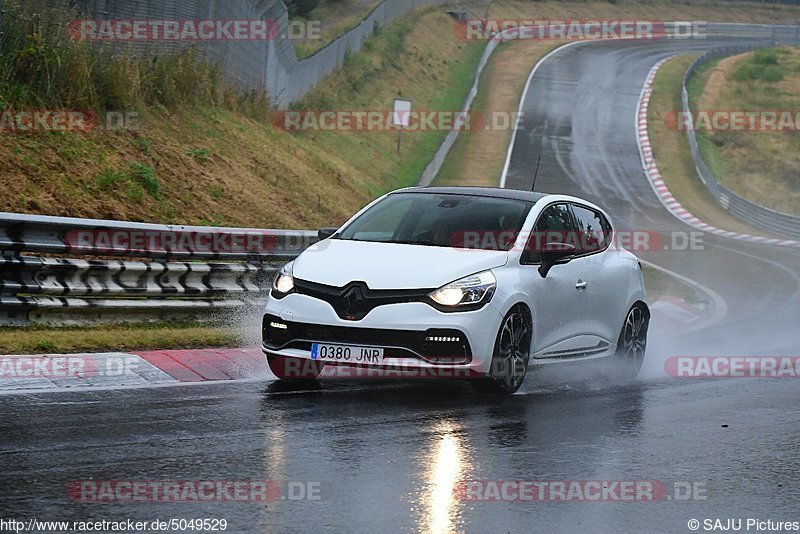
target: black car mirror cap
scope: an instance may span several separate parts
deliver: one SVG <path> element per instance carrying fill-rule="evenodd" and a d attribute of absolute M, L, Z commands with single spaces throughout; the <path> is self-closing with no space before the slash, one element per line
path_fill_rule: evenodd
<path fill-rule="evenodd" d="M 331 227 L 326 227 L 318 230 L 318 237 L 321 242 L 333 236 L 338 232 L 339 228 Z"/>
<path fill-rule="evenodd" d="M 542 278 L 546 278 L 552 268 L 557 265 L 563 265 L 569 263 L 575 258 L 577 251 L 575 246 L 565 243 L 549 243 L 543 247 L 541 252 L 542 262 L 539 268 L 539 272 Z"/>

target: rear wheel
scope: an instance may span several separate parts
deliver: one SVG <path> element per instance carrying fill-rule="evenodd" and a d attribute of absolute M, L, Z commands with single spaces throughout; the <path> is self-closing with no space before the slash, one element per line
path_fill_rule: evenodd
<path fill-rule="evenodd" d="M 268 355 L 267 358 L 270 369 L 275 376 L 281 381 L 302 380 L 312 380 L 317 378 L 321 373 L 326 364 L 317 361 L 306 359 Z"/>
<path fill-rule="evenodd" d="M 473 382 L 473 386 L 479 391 L 506 394 L 512 394 L 519 390 L 525 379 L 530 358 L 530 352 L 532 336 L 532 318 L 528 309 L 520 305 L 512 309 L 502 322 L 497 337 L 490 371 L 487 378 Z"/>
<path fill-rule="evenodd" d="M 649 312 L 643 304 L 637 304 L 632 307 L 627 316 L 618 340 L 616 356 L 616 362 L 620 369 L 620 373 L 624 379 L 632 379 L 636 377 L 641 369 L 645 358 L 649 325 Z"/>

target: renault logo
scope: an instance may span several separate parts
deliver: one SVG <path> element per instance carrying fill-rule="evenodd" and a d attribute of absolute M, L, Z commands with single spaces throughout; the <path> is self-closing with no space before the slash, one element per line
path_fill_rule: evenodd
<path fill-rule="evenodd" d="M 362 288 L 358 286 L 354 286 L 346 291 L 343 296 L 344 301 L 347 310 L 353 312 L 361 310 L 361 304 L 364 302 L 365 298 Z"/>

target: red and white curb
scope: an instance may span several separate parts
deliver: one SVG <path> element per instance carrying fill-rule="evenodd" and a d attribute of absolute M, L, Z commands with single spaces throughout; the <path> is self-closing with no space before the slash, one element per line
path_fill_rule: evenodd
<path fill-rule="evenodd" d="M 649 106 L 653 91 L 653 82 L 658 71 L 672 56 L 657 63 L 650 71 L 640 97 L 637 113 L 637 137 L 643 168 L 654 191 L 666 209 L 683 222 L 697 229 L 713 234 L 737 240 L 783 246 L 800 247 L 800 241 L 792 240 L 784 240 L 727 231 L 705 223 L 689 212 L 676 200 L 663 180 L 657 167 L 650 141 L 648 129 L 648 118 Z"/>
<path fill-rule="evenodd" d="M 76 390 L 175 385 L 183 383 L 198 383 L 271 378 L 263 353 L 258 349 L 206 349 L 202 350 L 169 350 L 126 353 L 118 352 L 95 354 L 0 356 L 0 393 L 10 393 L 44 390 Z"/>

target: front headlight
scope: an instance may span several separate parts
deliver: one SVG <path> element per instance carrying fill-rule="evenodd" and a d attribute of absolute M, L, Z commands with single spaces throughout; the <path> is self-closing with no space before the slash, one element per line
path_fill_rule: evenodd
<path fill-rule="evenodd" d="M 496 278 L 489 270 L 469 276 L 440 288 L 429 295 L 434 302 L 444 307 L 459 310 L 480 307 L 491 299 L 496 289 Z"/>
<path fill-rule="evenodd" d="M 293 291 L 295 286 L 293 276 L 293 262 L 286 265 L 280 272 L 273 282 L 272 292 L 272 296 L 279 299 L 284 297 Z"/>

